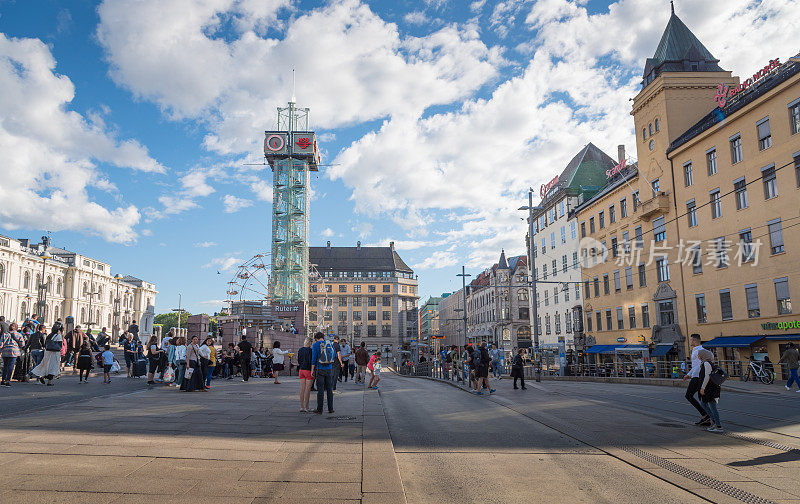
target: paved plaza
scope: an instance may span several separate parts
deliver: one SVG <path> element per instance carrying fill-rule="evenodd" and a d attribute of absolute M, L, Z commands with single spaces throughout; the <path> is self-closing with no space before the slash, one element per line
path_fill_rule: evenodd
<path fill-rule="evenodd" d="M 760 391 L 724 392 L 719 408 L 728 434 L 712 434 L 691 425 L 695 419 L 679 388 L 595 383 L 554 382 L 528 383 L 529 391 L 512 390 L 510 380 L 497 381 L 498 393 L 480 398 L 444 382 L 386 374 L 378 392 L 350 383 L 340 385 L 333 414 L 314 415 L 298 413 L 296 378 L 286 378 L 280 386 L 258 378 L 249 382 L 217 380 L 210 392 L 186 394 L 164 387 L 146 388 L 141 380 L 117 379 L 113 390 L 97 382 L 79 386 L 72 375 L 62 377 L 55 388 L 16 383 L 0 395 L 0 502 L 94 502 L 111 503 L 134 502 L 430 503 L 577 502 L 652 503 L 723 502 L 800 502 L 797 480 L 800 465 L 800 395 L 765 387 Z"/>

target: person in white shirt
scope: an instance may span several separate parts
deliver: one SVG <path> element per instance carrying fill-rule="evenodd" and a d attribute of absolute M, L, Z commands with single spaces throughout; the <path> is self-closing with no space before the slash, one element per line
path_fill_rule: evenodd
<path fill-rule="evenodd" d="M 108 344 L 104 345 L 104 351 L 102 352 L 101 357 L 103 361 L 103 371 L 104 379 L 103 383 L 106 384 L 111 383 L 110 374 L 114 361 L 114 354 L 112 353 Z"/>
<path fill-rule="evenodd" d="M 699 392 L 701 388 L 700 372 L 702 363 L 699 354 L 700 350 L 705 350 L 702 346 L 701 338 L 699 334 L 695 333 L 690 336 L 690 341 L 692 346 L 691 361 L 691 368 L 687 374 L 683 377 L 683 380 L 690 380 L 686 391 L 685 398 L 701 415 L 701 419 L 694 424 L 701 426 L 711 426 L 711 421 L 710 417 L 705 409 L 695 397 Z"/>
<path fill-rule="evenodd" d="M 273 345 L 272 353 L 273 357 L 273 372 L 275 381 L 273 382 L 276 384 L 281 384 L 278 380 L 278 376 L 280 371 L 284 370 L 284 356 L 290 352 L 280 349 L 281 345 L 279 341 L 275 341 Z"/>

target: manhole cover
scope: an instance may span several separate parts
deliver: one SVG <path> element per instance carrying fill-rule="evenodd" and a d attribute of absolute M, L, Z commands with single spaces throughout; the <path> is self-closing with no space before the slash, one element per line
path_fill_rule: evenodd
<path fill-rule="evenodd" d="M 665 422 L 661 422 L 663 423 L 655 423 L 654 425 L 662 427 L 675 428 L 685 428 L 686 426 L 681 424 Z"/>
<path fill-rule="evenodd" d="M 357 421 L 359 417 L 349 416 L 330 416 L 325 418 L 327 418 L 327 420 L 342 421 Z"/>

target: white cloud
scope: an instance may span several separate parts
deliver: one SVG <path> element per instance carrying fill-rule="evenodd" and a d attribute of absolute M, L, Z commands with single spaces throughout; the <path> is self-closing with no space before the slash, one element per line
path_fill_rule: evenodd
<path fill-rule="evenodd" d="M 152 230 L 148 229 L 143 229 L 140 233 L 144 236 L 152 236 Z"/>
<path fill-rule="evenodd" d="M 194 244 L 194 247 L 202 248 L 206 248 L 213 247 L 217 245 L 217 243 L 212 241 L 206 241 L 202 242 L 198 242 Z"/>
<path fill-rule="evenodd" d="M 458 262 L 458 258 L 454 253 L 447 251 L 435 251 L 432 255 L 421 262 L 411 266 L 415 269 L 440 269 L 456 265 Z"/>
<path fill-rule="evenodd" d="M 320 233 L 321 235 L 322 236 L 326 238 L 330 238 L 336 235 L 336 234 L 331 228 L 327 228 Z"/>
<path fill-rule="evenodd" d="M 291 68 L 297 69 L 297 98 L 312 109 L 315 125 L 327 129 L 402 113 L 417 113 L 432 105 L 449 103 L 467 96 L 495 77 L 502 60 L 499 49 L 488 49 L 473 27 L 446 26 L 425 37 L 401 37 L 395 24 L 385 22 L 359 0 L 338 0 L 299 14 L 281 27 L 272 15 L 288 5 L 288 0 L 268 2 L 271 14 L 259 14 L 265 23 L 273 22 L 282 38 L 265 38 L 260 32 L 249 29 L 255 16 L 250 3 L 228 0 L 212 2 L 177 2 L 173 0 L 105 0 L 98 9 L 100 20 L 97 36 L 107 53 L 113 79 L 139 97 L 157 102 L 169 117 L 202 119 L 211 130 L 204 142 L 207 149 L 223 154 L 259 151 L 260 139 L 253 133 L 264 129 L 264 112 L 284 103 L 291 93 Z M 224 38 L 216 35 L 224 20 L 232 18 L 242 20 L 234 28 L 239 31 Z"/>
<path fill-rule="evenodd" d="M 430 19 L 424 11 L 413 11 L 408 13 L 404 16 L 404 20 L 408 23 L 414 25 L 423 25 L 429 23 Z"/>
<path fill-rule="evenodd" d="M 228 194 L 223 197 L 223 203 L 225 207 L 225 213 L 233 213 L 237 212 L 242 209 L 249 207 L 253 205 L 252 201 L 237 197 L 233 195 Z"/>
<path fill-rule="evenodd" d="M 140 220 L 139 210 L 132 204 L 106 208 L 89 196 L 89 189 L 116 192 L 115 187 L 97 165 L 104 164 L 146 172 L 162 173 L 165 168 L 149 156 L 147 149 L 134 140 L 120 140 L 102 121 L 90 120 L 69 108 L 75 94 L 74 85 L 68 77 L 54 73 L 56 62 L 47 46 L 38 39 L 9 38 L 0 32 L 0 151 L 4 157 L 0 169 L 0 202 L 0 226 L 10 229 L 25 227 L 55 230 L 76 230 L 98 235 L 108 241 L 126 243 L 136 240 L 135 226 Z"/>
<path fill-rule="evenodd" d="M 227 271 L 231 270 L 239 265 L 242 261 L 240 258 L 234 255 L 225 256 L 214 258 L 208 263 L 202 266 L 204 268 L 210 268 L 214 267 L 220 271 Z"/>

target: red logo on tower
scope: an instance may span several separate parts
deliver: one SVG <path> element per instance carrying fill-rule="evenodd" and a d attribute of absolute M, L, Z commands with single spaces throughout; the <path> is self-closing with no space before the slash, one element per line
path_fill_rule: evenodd
<path fill-rule="evenodd" d="M 307 137 L 300 137 L 296 142 L 297 145 L 302 149 L 307 149 L 312 144 L 311 140 Z"/>

